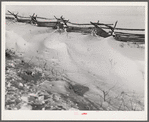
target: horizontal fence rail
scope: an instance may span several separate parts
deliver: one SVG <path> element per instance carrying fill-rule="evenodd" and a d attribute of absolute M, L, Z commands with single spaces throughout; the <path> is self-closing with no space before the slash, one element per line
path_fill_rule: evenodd
<path fill-rule="evenodd" d="M 49 20 L 55 20 L 55 18 L 51 18 L 39 17 L 37 16 L 36 18 Z M 23 18 L 29 18 L 31 17 L 26 17 L 18 15 L 17 14 L 18 17 Z M 11 15 L 14 16 L 12 14 L 5 14 L 7 15 Z"/>

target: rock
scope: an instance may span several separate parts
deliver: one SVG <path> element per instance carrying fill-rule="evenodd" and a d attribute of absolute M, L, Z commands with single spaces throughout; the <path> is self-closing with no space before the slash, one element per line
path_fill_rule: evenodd
<path fill-rule="evenodd" d="M 67 110 L 71 111 L 80 111 L 78 109 L 74 108 L 71 108 Z"/>
<path fill-rule="evenodd" d="M 17 108 L 13 108 L 13 110 L 19 110 Z"/>
<path fill-rule="evenodd" d="M 21 97 L 22 101 L 27 102 L 28 102 L 28 96 L 23 96 Z"/>
<path fill-rule="evenodd" d="M 14 104 L 15 102 L 15 100 L 7 100 L 6 103 L 6 105 Z"/>
<path fill-rule="evenodd" d="M 38 97 L 38 95 L 33 93 L 30 93 L 29 96 L 36 97 Z"/>
<path fill-rule="evenodd" d="M 32 96 L 31 95 L 28 99 L 28 101 L 34 103 L 36 99 L 36 97 Z"/>
<path fill-rule="evenodd" d="M 35 70 L 38 72 L 43 72 L 43 70 L 41 68 L 37 67 L 35 67 Z"/>
<path fill-rule="evenodd" d="M 21 83 L 19 83 L 19 87 L 23 87 L 23 84 Z"/>
<path fill-rule="evenodd" d="M 44 99 L 46 99 L 50 98 L 50 95 L 48 94 L 44 94 Z"/>
<path fill-rule="evenodd" d="M 14 87 L 10 87 L 6 90 L 9 92 L 13 91 L 11 92 L 13 92 L 17 89 Z"/>
<path fill-rule="evenodd" d="M 8 66 L 14 68 L 16 66 L 12 63 L 9 63 Z"/>
<path fill-rule="evenodd" d="M 8 81 L 7 87 L 10 87 L 11 85 L 10 81 L 9 83 Z"/>
<path fill-rule="evenodd" d="M 27 104 L 23 104 L 19 110 L 32 110 L 32 106 Z"/>
<path fill-rule="evenodd" d="M 59 102 L 61 98 L 59 94 L 53 94 L 53 99 L 58 102 L 58 100 Z"/>
<path fill-rule="evenodd" d="M 18 104 L 22 101 L 20 100 L 22 99 L 18 98 L 15 100 L 16 104 Z"/>
<path fill-rule="evenodd" d="M 45 103 L 44 100 L 44 96 L 40 96 L 39 98 L 38 96 L 38 100 L 41 104 Z"/>
<path fill-rule="evenodd" d="M 13 80 L 13 84 L 16 88 L 20 89 L 24 89 L 23 84 L 22 83 L 18 83 L 20 82 L 18 81 Z"/>
<path fill-rule="evenodd" d="M 46 90 L 48 92 L 56 93 L 67 94 L 68 93 L 66 89 L 68 87 L 68 83 L 64 81 L 58 80 L 60 81 L 46 81 L 39 85 L 41 86 L 39 86 L 42 90 Z"/>

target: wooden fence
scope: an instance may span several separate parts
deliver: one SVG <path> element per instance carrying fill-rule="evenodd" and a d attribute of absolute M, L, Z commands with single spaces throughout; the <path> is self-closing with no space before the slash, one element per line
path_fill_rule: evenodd
<path fill-rule="evenodd" d="M 138 41 L 145 42 L 145 34 L 139 34 L 131 33 L 127 33 L 128 30 L 129 31 L 133 31 L 131 32 L 135 31 L 140 32 L 138 31 L 143 32 L 145 32 L 145 29 L 138 29 L 122 28 L 116 28 L 115 26 L 114 30 L 116 30 L 115 33 L 115 38 L 120 41 L 133 41 L 140 42 Z M 66 22 L 69 28 L 68 31 L 69 29 L 71 33 L 71 31 L 76 31 L 80 32 L 82 31 L 90 33 L 92 29 L 97 28 L 95 27 L 94 26 L 94 25 L 90 23 L 75 23 L 68 21 Z M 107 24 L 96 22 L 98 23 L 95 23 L 96 26 L 102 29 L 110 29 L 112 30 L 113 29 L 112 25 L 114 24 Z M 52 18 L 40 17 L 36 16 L 37 19 L 52 20 L 58 21 L 59 20 L 63 19 L 62 17 L 60 18 L 59 19 L 54 16 L 56 18 Z M 15 17 L 10 17 L 12 16 L 9 16 L 13 14 L 6 14 L 6 19 L 12 19 Z M 17 15 L 18 17 L 23 18 L 28 18 L 28 19 L 32 17 L 30 16 L 31 17 L 26 17 L 18 15 Z M 126 32 L 120 32 L 122 31 L 126 31 Z M 110 30 L 109 32 L 111 32 Z"/>

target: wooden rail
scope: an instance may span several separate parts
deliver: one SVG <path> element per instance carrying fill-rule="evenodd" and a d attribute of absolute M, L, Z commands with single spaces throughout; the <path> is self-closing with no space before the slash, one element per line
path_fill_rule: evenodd
<path fill-rule="evenodd" d="M 92 25 L 88 23 L 84 24 L 81 24 L 69 22 L 66 22 L 73 25 Z"/>
<path fill-rule="evenodd" d="M 123 30 L 136 31 L 145 31 L 145 29 L 136 29 L 124 28 L 115 28 L 115 30 Z M 100 28 L 105 29 L 109 29 L 111 28 L 105 27 L 100 26 Z"/>
<path fill-rule="evenodd" d="M 145 31 L 145 29 L 135 29 L 123 28 L 115 28 L 115 30 L 124 30 L 137 31 Z"/>
<path fill-rule="evenodd" d="M 84 23 L 79 24 L 81 23 L 78 23 L 66 22 L 73 25 L 81 25 L 79 26 L 84 25 L 93 25 L 89 23 L 82 24 Z M 101 23 L 97 23 L 97 25 L 114 25 L 112 24 L 107 24 Z"/>
<path fill-rule="evenodd" d="M 39 17 L 37 16 L 36 18 L 49 20 L 55 20 L 55 18 L 51 18 Z M 31 17 L 26 17 L 18 15 L 17 14 L 18 17 L 25 18 L 29 18 Z M 6 13 L 6 15 L 12 15 L 14 14 L 10 14 Z"/>
<path fill-rule="evenodd" d="M 129 33 L 119 32 L 115 32 L 115 34 L 119 34 L 128 35 L 141 36 L 145 37 L 144 36 L 146 35 L 142 34 L 137 34 Z"/>

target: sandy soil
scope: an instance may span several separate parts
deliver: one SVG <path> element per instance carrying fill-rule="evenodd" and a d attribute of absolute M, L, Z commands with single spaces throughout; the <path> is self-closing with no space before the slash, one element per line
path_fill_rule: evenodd
<path fill-rule="evenodd" d="M 21 57 L 24 61 L 46 69 L 50 73 L 51 66 L 52 67 L 57 70 L 60 75 L 65 78 L 61 81 L 57 82 L 51 81 L 42 83 L 50 87 L 48 88 L 43 87 L 47 90 L 61 94 L 66 95 L 72 93 L 68 90 L 69 84 L 73 85 L 78 84 L 85 87 L 77 87 L 79 91 L 86 88 L 89 90 L 85 90 L 79 99 L 87 100 L 98 109 L 105 110 L 143 110 L 144 100 L 144 83 L 145 53 L 145 49 L 137 45 L 124 42 L 118 42 L 112 37 L 105 38 L 92 36 L 93 35 L 83 35 L 79 33 L 65 33 L 67 32 L 60 33 L 55 30 L 49 28 L 37 27 L 29 24 L 15 23 L 10 22 L 12 21 L 7 21 L 6 28 L 6 48 L 15 51 L 17 55 Z M 72 99 L 78 99 L 79 95 L 75 92 L 76 93 Z M 53 91 L 50 85 L 52 84 L 53 86 Z"/>

